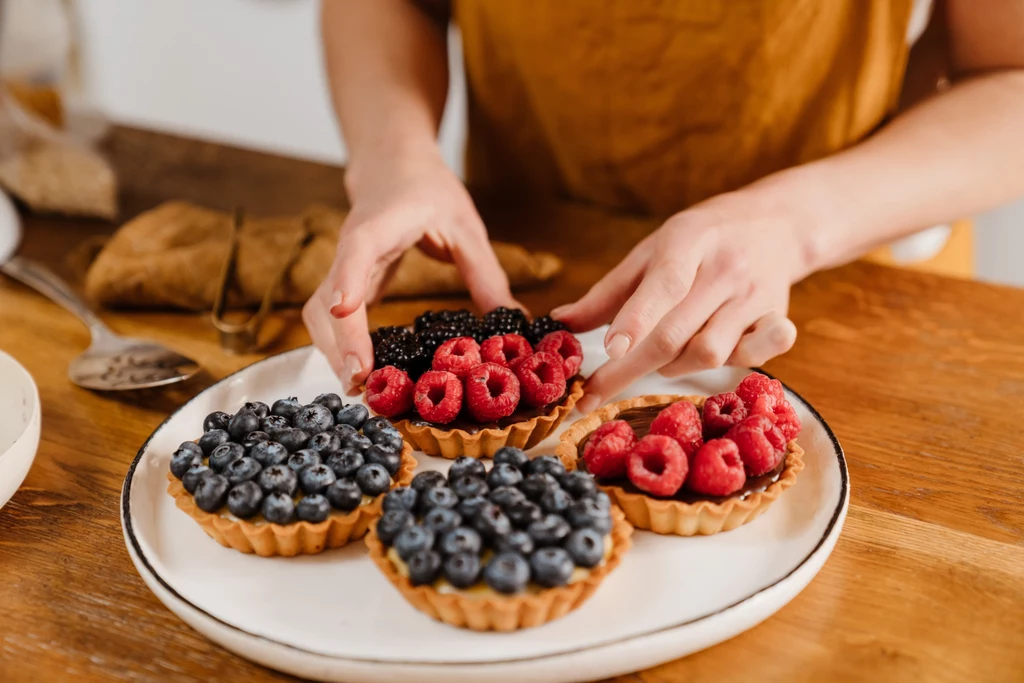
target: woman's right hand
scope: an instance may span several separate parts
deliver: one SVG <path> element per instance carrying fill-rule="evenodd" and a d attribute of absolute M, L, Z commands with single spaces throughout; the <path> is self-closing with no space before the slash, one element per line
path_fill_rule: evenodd
<path fill-rule="evenodd" d="M 477 307 L 485 311 L 500 306 L 518 306 L 512 296 L 507 278 L 490 244 L 485 227 L 464 185 L 446 166 L 436 149 L 407 158 L 384 154 L 373 165 L 350 169 L 345 182 L 353 205 L 341 229 L 336 254 L 330 273 L 304 307 L 301 315 L 314 343 L 325 355 L 347 391 L 359 386 L 373 368 L 373 350 L 368 329 L 366 307 L 377 299 L 403 252 L 416 244 L 429 255 L 457 266 Z"/>

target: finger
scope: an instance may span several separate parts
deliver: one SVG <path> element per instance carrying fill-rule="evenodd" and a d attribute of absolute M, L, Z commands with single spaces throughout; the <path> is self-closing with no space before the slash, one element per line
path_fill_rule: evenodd
<path fill-rule="evenodd" d="M 614 396 L 638 379 L 666 365 L 675 359 L 689 341 L 724 302 L 728 295 L 728 283 L 719 278 L 711 279 L 698 279 L 689 295 L 663 318 L 647 336 L 621 359 L 608 361 L 595 372 L 586 385 L 587 395 L 580 403 L 580 411 L 587 412 L 595 408 L 607 397 Z"/>
<path fill-rule="evenodd" d="M 644 271 L 650 249 L 646 243 L 642 243 L 635 248 L 618 264 L 589 289 L 587 293 L 576 302 L 556 308 L 551 312 L 551 316 L 578 332 L 588 331 L 608 322 L 636 290 L 644 275 Z"/>
<path fill-rule="evenodd" d="M 380 239 L 374 240 L 369 237 L 371 232 L 386 235 L 387 231 L 369 223 L 350 228 L 343 226 L 338 242 L 336 255 L 328 280 L 331 284 L 329 300 L 325 302 L 332 316 L 342 318 L 353 313 L 365 300 L 370 278 L 384 245 Z"/>
<path fill-rule="evenodd" d="M 324 302 L 324 293 L 322 293 L 314 296 L 303 309 L 303 318 L 315 346 L 323 352 L 335 374 L 339 377 L 345 390 L 350 392 L 364 382 L 368 374 L 373 368 L 373 349 L 369 334 L 365 307 L 363 304 L 350 315 L 339 319 L 330 314 Z"/>
<path fill-rule="evenodd" d="M 747 333 L 743 335 L 727 362 L 728 365 L 747 367 L 759 367 L 769 360 L 790 350 L 796 341 L 797 329 L 793 322 L 780 312 L 773 311 L 761 317 Z"/>
<path fill-rule="evenodd" d="M 484 311 L 489 311 L 499 306 L 522 308 L 513 297 L 507 276 L 499 261 L 482 227 L 470 227 L 462 232 L 463 238 L 449 246 L 452 259 L 462 276 L 472 299 Z"/>
<path fill-rule="evenodd" d="M 336 344 L 332 327 L 330 323 L 331 317 L 325 308 L 319 295 L 315 294 L 304 305 L 301 313 L 303 322 L 314 346 L 324 355 L 335 375 L 340 377 L 344 366 L 344 360 Z"/>
<path fill-rule="evenodd" d="M 761 310 L 756 302 L 750 300 L 731 299 L 715 312 L 700 331 L 688 342 L 680 355 L 674 360 L 660 369 L 659 373 L 666 377 L 675 377 L 722 366 L 732 354 L 744 333 L 751 325 Z"/>

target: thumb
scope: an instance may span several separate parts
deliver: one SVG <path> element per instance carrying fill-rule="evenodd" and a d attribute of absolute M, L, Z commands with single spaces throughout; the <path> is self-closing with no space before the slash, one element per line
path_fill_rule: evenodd
<path fill-rule="evenodd" d="M 387 248 L 386 240 L 389 232 L 378 223 L 364 223 L 349 228 L 347 220 L 341 231 L 334 261 L 327 279 L 329 286 L 328 299 L 325 303 L 334 318 L 343 318 L 353 313 L 365 303 L 370 280 L 379 257 Z"/>

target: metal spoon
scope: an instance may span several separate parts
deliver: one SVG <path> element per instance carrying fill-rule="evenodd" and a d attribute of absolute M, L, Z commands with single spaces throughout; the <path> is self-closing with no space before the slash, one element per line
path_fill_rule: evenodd
<path fill-rule="evenodd" d="M 186 380 L 200 370 L 200 366 L 194 361 L 153 341 L 120 337 L 110 330 L 61 278 L 41 264 L 19 257 L 15 257 L 0 265 L 0 272 L 20 281 L 67 309 L 89 327 L 92 341 L 88 349 L 72 361 L 67 373 L 72 382 L 85 388 L 97 390 L 125 390 L 158 387 Z"/>

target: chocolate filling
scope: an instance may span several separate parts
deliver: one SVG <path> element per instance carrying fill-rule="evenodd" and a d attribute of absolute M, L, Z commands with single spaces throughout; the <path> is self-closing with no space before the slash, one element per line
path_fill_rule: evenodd
<path fill-rule="evenodd" d="M 596 478 L 599 484 L 605 486 L 617 486 L 628 492 L 640 494 L 655 498 L 691 503 L 706 501 L 718 503 L 731 499 L 742 499 L 754 493 L 763 491 L 779 479 L 785 467 L 785 457 L 783 457 L 779 465 L 773 470 L 763 475 L 747 478 L 743 486 L 736 492 L 727 496 L 714 496 L 691 491 L 684 486 L 674 495 L 669 497 L 655 496 L 639 489 L 627 479 Z M 655 418 L 668 404 L 661 404 L 628 409 L 618 414 L 615 419 L 625 421 L 632 427 L 638 438 L 642 438 L 649 433 L 651 424 Z M 577 466 L 582 471 L 586 471 L 586 464 L 582 456 L 585 445 L 590 437 L 589 433 L 578 443 L 578 457 Z"/>

